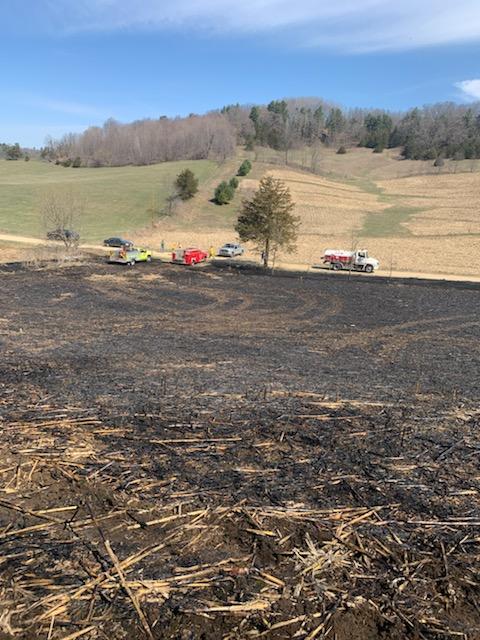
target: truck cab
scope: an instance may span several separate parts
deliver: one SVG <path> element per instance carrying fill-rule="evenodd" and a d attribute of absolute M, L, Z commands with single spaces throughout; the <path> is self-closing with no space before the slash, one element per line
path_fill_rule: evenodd
<path fill-rule="evenodd" d="M 359 266 L 363 266 L 368 263 L 368 251 L 366 250 L 360 250 L 355 253 L 355 258 L 354 256 L 355 264 Z"/>

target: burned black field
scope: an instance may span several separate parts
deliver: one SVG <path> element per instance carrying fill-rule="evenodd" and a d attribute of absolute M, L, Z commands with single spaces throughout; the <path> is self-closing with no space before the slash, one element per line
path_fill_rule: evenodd
<path fill-rule="evenodd" d="M 340 640 L 480 638 L 480 480 L 479 387 L 480 290 L 462 284 L 386 282 L 373 278 L 270 276 L 212 268 L 191 270 L 156 264 L 127 270 L 99 263 L 56 270 L 3 269 L 0 273 L 0 434 L 0 639 L 159 639 L 330 638 Z"/>

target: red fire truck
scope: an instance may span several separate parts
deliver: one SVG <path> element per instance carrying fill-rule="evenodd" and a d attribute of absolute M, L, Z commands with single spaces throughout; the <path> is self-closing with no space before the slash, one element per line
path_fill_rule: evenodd
<path fill-rule="evenodd" d="M 172 262 L 174 263 L 187 265 L 192 266 L 201 262 L 205 262 L 208 257 L 208 253 L 200 249 L 191 247 L 189 248 L 181 249 L 177 249 L 172 252 Z"/>

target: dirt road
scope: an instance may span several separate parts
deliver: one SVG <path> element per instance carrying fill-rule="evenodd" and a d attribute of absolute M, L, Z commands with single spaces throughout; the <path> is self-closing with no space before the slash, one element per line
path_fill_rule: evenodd
<path fill-rule="evenodd" d="M 385 277 L 423 279 L 454 281 L 480 282 L 480 276 L 465 275 L 422 272 L 414 271 L 397 271 L 385 269 L 379 269 L 373 277 L 376 275 Z M 347 273 L 332 272 L 321 265 L 310 265 L 301 263 L 287 262 L 279 261 L 276 266 L 278 270 L 306 272 L 314 273 L 320 271 L 323 273 L 330 273 L 335 277 L 345 277 Z M 43 246 L 48 245 L 50 241 L 43 239 L 30 236 L 22 236 L 10 234 L 0 233 L 0 242 L 17 243 L 21 245 L 34 246 Z M 101 252 L 109 251 L 111 249 L 99 244 L 81 244 L 80 248 L 90 251 Z M 167 261 L 171 258 L 168 252 L 161 253 L 157 251 L 153 251 L 154 257 Z M 5 262 L 10 262 L 14 259 L 10 251 L 5 257 L 5 259 L 0 256 L 0 263 Z M 357 277 L 367 277 L 359 272 L 349 272 L 349 275 L 353 275 Z M 246 260 L 236 259 L 243 263 Z M 24 259 L 20 255 L 19 260 Z"/>

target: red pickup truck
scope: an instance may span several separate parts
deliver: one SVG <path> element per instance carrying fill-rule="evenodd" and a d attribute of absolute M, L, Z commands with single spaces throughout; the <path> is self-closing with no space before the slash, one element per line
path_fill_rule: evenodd
<path fill-rule="evenodd" d="M 208 257 L 208 253 L 197 248 L 188 248 L 184 249 L 177 249 L 172 252 L 172 261 L 173 263 L 189 265 L 192 266 L 201 262 L 206 261 Z"/>

